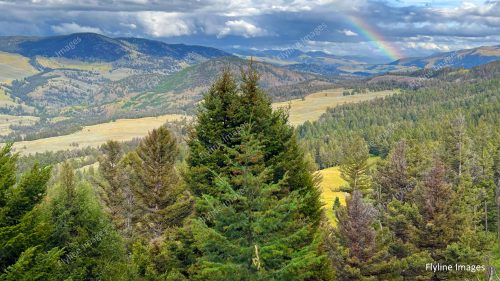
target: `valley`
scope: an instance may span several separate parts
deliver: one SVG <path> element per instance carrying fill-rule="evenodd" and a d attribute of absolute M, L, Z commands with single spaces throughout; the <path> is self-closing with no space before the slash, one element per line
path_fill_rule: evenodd
<path fill-rule="evenodd" d="M 166 122 L 177 121 L 183 118 L 193 118 L 189 115 L 169 114 L 156 117 L 148 117 L 132 119 L 119 119 L 113 122 L 109 122 L 85 127 L 80 131 L 66 135 L 29 141 L 16 142 L 15 149 L 22 154 L 27 154 L 48 151 L 69 150 L 87 147 L 95 147 L 104 143 L 108 140 L 125 141 L 145 136 L 149 130 L 162 125 Z M 340 105 L 368 101 L 377 98 L 383 98 L 393 94 L 398 91 L 385 91 L 369 92 L 360 94 L 344 96 L 345 89 L 341 88 L 322 91 L 308 95 L 303 99 L 295 99 L 290 101 L 273 103 L 273 108 L 284 108 L 289 110 L 289 121 L 291 125 L 297 126 L 302 124 L 307 121 L 315 121 L 330 108 Z M 1 115 L 0 120 L 4 122 L 0 128 L 0 135 L 5 135 L 11 132 L 9 125 L 30 125 L 34 124 L 38 118 L 33 116 L 22 116 L 4 115 L 3 120 Z M 65 119 L 60 117 L 52 120 L 52 122 L 64 121 Z M 181 101 L 177 100 L 177 104 L 181 104 Z"/>

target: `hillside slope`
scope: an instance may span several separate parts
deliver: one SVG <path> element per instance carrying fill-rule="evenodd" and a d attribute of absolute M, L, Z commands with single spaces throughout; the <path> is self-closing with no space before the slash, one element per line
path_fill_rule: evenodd
<path fill-rule="evenodd" d="M 393 62 L 389 65 L 412 66 L 422 68 L 429 68 L 440 69 L 446 67 L 452 67 L 457 68 L 461 67 L 466 68 L 471 68 L 480 65 L 486 64 L 493 61 L 500 60 L 500 45 L 495 46 L 484 46 L 476 48 L 436 54 L 428 57 L 420 58 L 405 58 Z"/>

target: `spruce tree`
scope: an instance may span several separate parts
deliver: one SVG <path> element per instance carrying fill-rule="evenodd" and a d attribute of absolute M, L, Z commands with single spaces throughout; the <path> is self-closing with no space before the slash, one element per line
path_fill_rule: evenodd
<path fill-rule="evenodd" d="M 326 239 L 326 246 L 329 251 L 330 262 L 335 270 L 335 280 L 396 280 L 399 276 L 399 269 L 400 265 L 393 259 L 389 258 L 388 248 L 386 239 L 382 229 L 377 229 L 374 227 L 377 214 L 376 209 L 369 203 L 363 201 L 363 196 L 360 190 L 355 190 L 347 201 L 346 206 L 337 209 L 335 213 L 337 218 L 338 224 L 335 229 L 326 228 L 330 232 Z"/>
<path fill-rule="evenodd" d="M 232 177 L 218 178 L 217 186 L 224 195 L 219 197 L 205 196 L 204 198 L 212 208 L 208 214 L 214 226 L 208 227 L 202 219 L 195 223 L 195 233 L 196 244 L 202 255 L 194 266 L 196 280 L 321 280 L 322 276 L 317 274 L 323 269 L 324 257 L 315 255 L 317 245 L 311 242 L 310 237 L 313 224 L 294 219 L 299 215 L 300 193 L 296 190 L 284 198 L 280 193 L 284 180 L 278 183 L 269 183 L 273 170 L 265 165 L 262 144 L 248 131 L 242 131 L 242 144 L 228 150 L 230 158 L 234 159 L 230 165 Z"/>
<path fill-rule="evenodd" d="M 38 235 L 31 236 L 33 211 L 45 196 L 48 181 L 50 177 L 50 167 L 41 167 L 36 163 L 31 170 L 22 175 L 20 181 L 16 184 L 16 172 L 17 154 L 11 154 L 11 146 L 10 144 L 3 147 L 0 151 L 0 250 L 0 272 L 6 269 L 6 267 L 13 264 L 32 242 L 32 240 L 39 240 Z"/>
<path fill-rule="evenodd" d="M 139 207 L 141 211 L 138 228 L 143 238 L 152 239 L 159 238 L 167 228 L 181 226 L 187 216 L 191 214 L 192 210 L 192 200 L 190 195 L 186 188 L 180 180 L 175 168 L 175 163 L 178 152 L 176 141 L 170 132 L 165 126 L 151 131 L 140 143 L 136 151 L 136 156 L 132 162 L 134 172 L 138 179 L 134 184 L 133 190 Z"/>
<path fill-rule="evenodd" d="M 349 190 L 358 190 L 367 193 L 371 188 L 371 180 L 369 174 L 369 167 L 368 160 L 369 156 L 368 147 L 364 139 L 359 136 L 354 136 L 351 140 L 344 144 L 343 149 L 344 156 L 340 165 L 341 176 L 348 184 Z"/>
<path fill-rule="evenodd" d="M 16 179 L 16 168 L 17 154 L 12 154 L 11 152 L 12 144 L 4 145 L 0 151 L 0 208 L 4 208 L 7 202 L 6 193 L 15 183 Z"/>
<path fill-rule="evenodd" d="M 58 182 L 54 189 L 51 200 L 47 202 L 42 211 L 46 215 L 45 222 L 52 226 L 50 237 L 41 245 L 47 251 L 62 249 L 63 253 L 58 261 L 58 266 L 62 266 L 62 275 L 73 280 L 110 279 L 122 280 L 127 273 L 124 261 L 124 246 L 120 237 L 106 217 L 96 195 L 90 185 L 77 179 L 71 165 L 65 161 L 61 166 Z"/>
<path fill-rule="evenodd" d="M 193 128 L 189 142 L 190 152 L 186 181 L 196 197 L 196 215 L 203 221 L 194 223 L 195 251 L 201 251 L 196 263 L 191 268 L 192 273 L 200 278 L 205 278 L 212 273 L 214 278 L 223 279 L 230 272 L 237 272 L 237 268 L 241 268 L 241 274 L 235 276 L 241 280 L 256 280 L 261 276 L 290 276 L 291 280 L 305 277 L 319 279 L 323 278 L 324 268 L 317 263 L 322 257 L 318 244 L 317 229 L 321 216 L 321 207 L 317 182 L 304 158 L 304 154 L 297 142 L 293 128 L 287 124 L 287 114 L 283 111 L 272 111 L 269 98 L 258 87 L 258 76 L 251 67 L 243 76 L 239 92 L 234 80 L 228 72 L 223 72 L 221 76 L 210 89 L 200 107 L 197 124 Z M 268 226 L 251 227 L 253 222 L 244 219 L 243 214 L 247 214 L 256 221 L 260 220 L 258 210 L 263 218 L 273 215 L 278 217 L 283 216 L 283 233 Z M 239 233 L 239 229 L 248 229 L 247 236 L 263 237 L 268 235 L 271 240 L 259 242 L 261 238 L 245 242 L 235 236 L 225 237 L 224 228 L 231 233 Z M 288 207 L 292 216 L 288 217 L 276 211 L 270 203 L 262 198 L 270 189 L 274 192 L 269 200 L 275 200 L 276 208 L 283 208 L 282 202 L 291 202 Z M 241 168 L 234 167 L 251 147 L 256 152 L 255 159 L 260 165 L 253 165 L 249 162 Z M 258 202 L 254 208 L 247 204 L 249 195 L 241 196 L 233 190 L 255 190 L 257 197 L 251 200 Z M 215 253 L 219 251 L 220 256 L 229 257 L 239 250 L 228 245 L 242 245 L 241 252 L 225 267 Z M 288 239 L 297 239 L 290 245 L 286 245 L 281 238 L 284 232 L 292 236 Z M 219 275 L 212 271 L 213 267 L 222 269 Z M 286 260 L 293 260 L 297 262 L 286 267 Z M 257 169 L 254 175 L 249 173 L 250 168 Z M 301 231 L 297 232 L 292 226 L 299 227 Z M 287 248 L 286 253 L 281 252 L 282 247 Z M 302 262 L 296 257 L 303 256 Z M 221 207 L 226 217 L 219 211 Z M 285 266 L 278 272 L 280 265 Z M 204 241 L 213 241 L 211 245 Z M 269 254 L 269 249 L 275 249 Z"/>
<path fill-rule="evenodd" d="M 122 160 L 124 156 L 120 143 L 113 141 L 109 141 L 101 147 L 103 154 L 99 159 L 99 173 L 100 177 L 93 177 L 94 182 L 102 189 L 101 196 L 107 211 L 116 227 L 126 239 L 129 243 L 132 236 L 132 230 L 134 214 L 134 200 L 131 185 L 131 174 L 127 165 Z"/>
<path fill-rule="evenodd" d="M 415 185 L 415 180 L 410 177 L 409 173 L 409 169 L 407 161 L 407 147 L 406 142 L 401 141 L 395 145 L 395 146 L 388 156 L 388 160 L 380 162 L 377 166 L 377 171 L 374 177 L 374 181 L 376 189 L 375 194 L 376 199 L 384 206 L 394 198 L 403 202 L 408 202 L 411 194 Z"/>

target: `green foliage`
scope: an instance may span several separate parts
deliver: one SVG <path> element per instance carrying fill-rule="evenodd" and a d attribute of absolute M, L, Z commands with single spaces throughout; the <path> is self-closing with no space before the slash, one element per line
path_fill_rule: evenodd
<path fill-rule="evenodd" d="M 300 197 L 297 190 L 284 197 L 280 196 L 284 179 L 276 184 L 266 183 L 272 175 L 270 168 L 265 166 L 261 143 L 246 131 L 242 131 L 242 144 L 228 149 L 229 156 L 234 161 L 230 166 L 233 176 L 229 178 L 219 178 L 216 183 L 220 190 L 224 190 L 225 194 L 218 198 L 209 196 L 204 198 L 212 208 L 211 227 L 200 221 L 196 223 L 194 232 L 198 248 L 202 251 L 202 256 L 195 265 L 196 271 L 196 280 L 226 280 L 230 278 L 234 280 L 267 280 L 271 279 L 284 280 L 302 280 L 310 278 L 321 279 L 313 269 L 321 269 L 324 258 L 320 256 L 311 256 L 316 250 L 311 238 L 314 233 L 314 227 L 310 224 L 293 220 L 299 213 Z"/>
<path fill-rule="evenodd" d="M 154 239 L 160 237 L 167 228 L 181 226 L 186 217 L 190 215 L 192 211 L 192 201 L 190 195 L 185 186 L 181 183 L 174 166 L 178 151 L 175 139 L 167 128 L 161 127 L 150 132 L 146 138 L 140 143 L 136 151 L 137 156 L 133 158 L 132 166 L 138 180 L 134 182 L 133 190 L 136 198 L 136 203 L 142 211 L 139 220 L 141 235 L 143 238 Z"/>
<path fill-rule="evenodd" d="M 322 280 L 325 274 L 324 259 L 320 251 L 317 229 L 321 212 L 316 182 L 309 169 L 310 165 L 304 161 L 304 153 L 299 147 L 292 128 L 286 125 L 287 117 L 283 111 L 272 111 L 269 98 L 258 88 L 258 74 L 252 67 L 242 74 L 242 84 L 238 87 L 229 72 L 225 71 L 208 92 L 200 108 L 197 125 L 193 129 L 189 143 L 190 151 L 186 180 L 196 197 L 196 210 L 199 220 L 193 222 L 194 246 L 200 254 L 190 271 L 197 280 L 257 280 L 266 279 L 287 280 Z"/>
<path fill-rule="evenodd" d="M 340 200 L 338 196 L 336 196 L 333 204 L 333 209 L 334 211 L 341 207 L 341 205 Z"/>
<path fill-rule="evenodd" d="M 347 205 L 336 210 L 335 212 L 338 222 L 337 228 L 333 230 L 327 230 L 331 233 L 326 240 L 326 246 L 329 251 L 330 260 L 335 271 L 336 280 L 397 280 L 400 272 L 400 268 L 395 259 L 388 259 L 388 244 L 382 229 L 374 229 L 375 221 L 377 214 L 376 209 L 369 203 L 364 202 L 362 194 L 359 190 L 355 190 L 347 201 Z"/>
<path fill-rule="evenodd" d="M 35 164 L 31 170 L 22 176 L 20 181 L 16 184 L 16 170 L 17 154 L 11 154 L 11 146 L 10 144 L 3 147 L 0 151 L 0 250 L 0 271 L 4 270 L 9 266 L 16 262 L 23 251 L 29 246 L 31 241 L 39 239 L 37 236 L 44 237 L 44 227 L 39 227 L 39 234 L 30 233 L 34 219 L 33 209 L 39 204 L 45 194 L 47 184 L 50 174 L 50 168 L 41 168 Z"/>
<path fill-rule="evenodd" d="M 344 156 L 341 162 L 340 168 L 341 176 L 349 185 L 350 190 L 355 191 L 355 190 L 367 192 L 371 189 L 371 181 L 369 175 L 369 167 L 368 160 L 369 156 L 368 147 L 365 141 L 360 136 L 355 136 L 352 140 L 345 145 L 343 150 Z"/>
<path fill-rule="evenodd" d="M 15 264 L 8 267 L 4 275 L 0 275 L 0 280 L 11 281 L 46 280 L 62 280 L 64 274 L 63 267 L 59 261 L 59 260 L 63 253 L 61 249 L 54 248 L 46 253 L 40 250 L 40 245 L 35 247 L 32 247 L 23 252 Z"/>
<path fill-rule="evenodd" d="M 77 180 L 70 164 L 64 162 L 59 175 L 59 182 L 54 189 L 53 199 L 48 202 L 43 211 L 46 217 L 47 223 L 52 226 L 51 234 L 44 243 L 46 249 L 58 248 L 65 250 L 58 263 L 62 264 L 65 277 L 70 277 L 74 280 L 102 279 L 109 280 L 116 277 L 117 281 L 126 273 L 124 259 L 124 246 L 121 238 L 114 229 L 103 212 L 96 195 L 88 184 Z"/>

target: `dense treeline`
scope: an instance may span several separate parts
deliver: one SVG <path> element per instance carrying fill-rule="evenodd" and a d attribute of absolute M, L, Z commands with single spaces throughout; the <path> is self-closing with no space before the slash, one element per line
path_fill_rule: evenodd
<path fill-rule="evenodd" d="M 457 280 L 463 277 L 482 276 L 488 280 L 495 276 L 494 264 L 498 266 L 498 254 L 493 254 L 494 242 L 499 240 L 500 205 L 497 199 L 500 193 L 500 82 L 498 75 L 492 79 L 477 69 L 467 73 L 457 82 L 443 82 L 438 86 L 431 86 L 363 104 L 342 106 L 331 109 L 316 122 L 305 124 L 297 129 L 309 152 L 321 168 L 339 165 L 343 178 L 349 183 L 343 189 L 349 193 L 346 208 L 334 204 L 338 227 L 329 230 L 326 245 L 338 278 L 342 280 L 369 280 L 374 277 L 384 280 L 414 279 L 429 280 Z M 459 265 L 459 270 L 431 272 L 424 265 L 430 264 Z M 369 154 L 383 158 L 374 169 L 369 164 Z M 482 67 L 490 70 L 498 63 Z"/>
<path fill-rule="evenodd" d="M 401 139 L 413 140 L 417 142 L 438 141 L 444 133 L 447 123 L 453 122 L 455 115 L 459 114 L 463 116 L 467 133 L 474 139 L 486 134 L 494 136 L 500 126 L 500 80 L 498 79 L 484 80 L 472 83 L 444 83 L 439 87 L 424 88 L 416 91 L 404 91 L 400 94 L 358 105 L 343 105 L 330 109 L 315 123 L 307 122 L 298 128 L 299 134 L 320 167 L 327 167 L 337 165 L 342 157 L 342 143 L 346 142 L 354 134 L 361 135 L 368 143 L 371 154 L 382 156 L 386 156 L 393 145 Z"/>
<path fill-rule="evenodd" d="M 451 83 L 401 94 L 366 104 L 350 105 L 332 109 L 317 122 L 305 124 L 297 130 L 287 124 L 287 113 L 281 110 L 273 111 L 270 98 L 258 87 L 258 73 L 252 67 L 242 72 L 240 84 L 228 71 L 224 71 L 206 94 L 198 109 L 197 122 L 186 128 L 163 126 L 150 132 L 145 138 L 128 145 L 110 141 L 98 150 L 84 151 L 99 162 L 95 167 L 76 171 L 71 161 L 55 164 L 63 155 L 46 155 L 41 163 L 30 157 L 22 162 L 22 172 L 17 171 L 19 156 L 11 151 L 11 145 L 4 146 L 0 152 L 0 280 L 359 280 L 456 280 L 462 278 L 491 278 L 498 258 L 493 250 L 500 224 L 500 207 L 496 199 L 500 194 L 500 161 L 498 79 L 479 81 L 473 84 Z M 320 166 L 338 165 L 345 181 L 346 203 L 330 202 L 325 208 L 335 208 L 335 224 L 325 218 L 320 201 L 319 178 L 314 172 L 314 165 L 299 142 L 298 133 Z M 461 266 L 453 271 L 433 271 L 429 264 Z M 371 163 L 370 154 L 382 156 L 374 168 Z M 187 135 L 187 152 L 183 150 L 181 135 Z"/>

